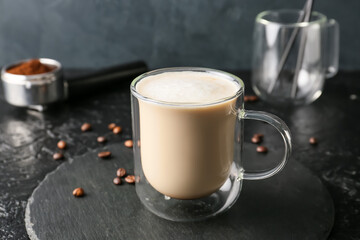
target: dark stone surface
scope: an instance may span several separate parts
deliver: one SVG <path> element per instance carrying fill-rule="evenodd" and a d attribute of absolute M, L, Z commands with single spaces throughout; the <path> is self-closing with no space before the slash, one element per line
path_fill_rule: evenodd
<path fill-rule="evenodd" d="M 0 239 L 28 239 L 25 229 L 24 216 L 26 202 L 33 190 L 44 178 L 47 173 L 55 169 L 62 162 L 57 162 L 52 159 L 52 154 L 56 151 L 56 144 L 59 139 L 67 141 L 69 146 L 64 152 L 66 157 L 64 161 L 74 158 L 94 149 L 101 149 L 102 145 L 98 144 L 95 140 L 98 135 L 106 135 L 109 139 L 109 143 L 120 143 L 131 136 L 130 104 L 129 89 L 125 88 L 116 88 L 106 93 L 101 93 L 57 105 L 44 114 L 13 107 L 0 100 Z M 341 72 L 334 78 L 326 82 L 324 94 L 318 101 L 309 106 L 289 110 L 273 107 L 263 102 L 250 103 L 246 104 L 246 109 L 252 109 L 268 111 L 275 114 L 284 119 L 291 129 L 293 137 L 294 149 L 292 158 L 303 164 L 322 180 L 333 198 L 335 209 L 335 219 L 334 226 L 329 239 L 360 239 L 359 225 L 360 219 L 360 185 L 358 179 L 360 179 L 360 125 L 358 120 L 360 116 L 360 72 L 350 73 Z M 249 142 L 252 134 L 260 131 L 266 134 L 264 144 L 269 147 L 270 153 L 281 148 L 281 142 L 277 141 L 278 135 L 270 128 L 263 124 L 257 124 L 252 121 L 245 121 L 245 141 Z M 109 122 L 115 122 L 125 127 L 122 136 L 115 136 L 106 129 Z M 84 121 L 92 122 L 94 128 L 93 132 L 81 133 L 80 126 Z M 246 81 L 246 92 L 251 93 L 248 71 L 237 74 Z M 320 139 L 317 146 L 309 145 L 308 140 L 312 135 Z M 351 94 L 355 94 L 358 98 L 354 100 L 349 99 Z"/>
<path fill-rule="evenodd" d="M 332 227 L 334 215 L 333 202 L 328 192 L 318 178 L 314 176 L 305 168 L 295 161 L 290 160 L 288 165 L 279 175 L 263 181 L 244 181 L 244 187 L 237 202 L 229 211 L 215 218 L 200 222 L 182 223 L 177 223 L 161 219 L 148 211 L 141 203 L 136 194 L 134 185 L 130 184 L 114 185 L 112 181 L 118 168 L 123 167 L 127 169 L 129 173 L 133 173 L 133 163 L 132 150 L 118 143 L 104 148 L 112 152 L 113 157 L 108 160 L 102 160 L 97 157 L 97 152 L 93 151 L 63 164 L 55 171 L 48 175 L 42 183 L 35 190 L 30 199 L 26 209 L 25 220 L 28 234 L 32 240 L 83 239 L 91 240 L 104 239 L 153 239 L 157 240 L 166 239 L 252 239 L 285 240 L 326 239 Z M 247 153 L 244 157 L 246 162 L 254 162 L 279 160 L 282 155 L 282 150 L 267 155 L 259 154 L 251 150 L 252 146 L 248 143 L 244 148 Z M 84 197 L 75 199 L 72 195 L 72 190 L 77 187 L 83 187 L 86 194 Z"/>
<path fill-rule="evenodd" d="M 244 0 L 218 0 L 214 1 L 202 0 L 191 1 L 163 0 L 139 0 L 135 1 L 121 0 L 61 0 L 51 1 L 29 0 L 0 0 L 0 30 L 0 66 L 22 59 L 32 57 L 49 57 L 59 60 L 65 67 L 80 68 L 99 68 L 140 59 L 146 60 L 151 68 L 174 66 L 202 66 L 237 70 L 242 69 L 250 69 L 251 65 L 253 28 L 256 15 L 263 11 L 273 9 L 302 9 L 306 0 L 258 0 L 254 1 Z M 316 1 L 313 9 L 339 21 L 341 38 L 340 45 L 340 67 L 344 70 L 360 70 L 360 27 L 353 26 L 360 21 L 359 8 L 360 10 L 360 0 L 348 0 L 344 3 L 338 0 Z"/>

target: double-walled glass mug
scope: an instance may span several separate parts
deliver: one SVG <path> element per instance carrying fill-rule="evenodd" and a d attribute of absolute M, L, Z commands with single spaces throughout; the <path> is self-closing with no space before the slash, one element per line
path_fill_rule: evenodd
<path fill-rule="evenodd" d="M 339 46 L 339 27 L 336 21 L 332 19 L 329 21 L 325 15 L 313 11 L 309 22 L 299 22 L 304 12 L 300 10 L 275 10 L 273 11 L 266 11 L 258 14 L 255 21 L 252 72 L 252 87 L 256 94 L 268 102 L 283 105 L 299 105 L 308 104 L 316 100 L 322 94 L 324 82 L 324 79 L 334 76 L 338 70 Z"/>
<path fill-rule="evenodd" d="M 248 111 L 244 109 L 244 85 L 241 79 L 231 74 L 221 71 L 204 68 L 184 68 L 160 69 L 146 73 L 133 80 L 131 87 L 134 166 L 136 192 L 141 201 L 151 212 L 165 219 L 176 221 L 188 221 L 201 220 L 218 214 L 230 208 L 239 196 L 243 180 L 253 180 L 264 179 L 274 175 L 283 169 L 291 153 L 291 139 L 289 129 L 281 119 L 269 113 L 254 111 Z M 243 126 L 243 119 L 252 119 L 266 122 L 275 127 L 281 135 L 285 144 L 285 153 L 279 164 L 270 170 L 255 172 L 249 172 L 243 169 L 242 164 Z M 215 79 L 220 85 L 214 91 L 221 91 L 224 85 L 231 86 L 233 94 L 229 96 L 211 101 L 183 101 L 181 94 L 173 97 L 174 88 L 179 89 L 178 80 L 184 78 L 191 78 L 185 84 L 188 89 L 187 95 L 194 93 L 201 95 L 207 90 L 206 81 Z M 157 94 L 171 94 L 172 101 L 157 100 L 156 94 L 150 97 L 142 91 L 141 86 L 145 86 L 154 92 L 158 86 L 160 77 L 166 85 Z M 205 85 L 198 84 L 192 81 L 191 77 L 205 79 Z M 169 85 L 168 80 L 173 80 Z"/>

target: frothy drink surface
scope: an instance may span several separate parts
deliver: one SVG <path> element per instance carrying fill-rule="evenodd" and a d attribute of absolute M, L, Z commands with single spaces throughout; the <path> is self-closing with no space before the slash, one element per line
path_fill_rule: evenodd
<path fill-rule="evenodd" d="M 142 80 L 136 87 L 137 91 L 143 95 L 150 98 L 162 101 L 182 103 L 206 103 L 213 102 L 220 99 L 233 96 L 239 88 L 237 84 L 229 80 L 224 79 L 224 78 L 211 73 L 193 72 L 169 72 L 147 77 Z"/>
<path fill-rule="evenodd" d="M 235 110 L 236 98 L 217 103 L 221 99 L 234 96 L 239 89 L 239 85 L 226 78 L 216 74 L 187 71 L 183 72 L 168 72 L 146 77 L 136 85 L 136 90 L 143 96 L 162 101 L 179 103 L 179 105 L 156 104 L 145 100 L 139 99 L 141 158 L 142 167 L 145 175 L 150 184 L 159 192 L 170 197 L 181 199 L 192 199 L 206 196 L 218 190 L 224 183 L 228 177 L 233 160 L 234 134 L 236 115 Z M 180 103 L 196 103 L 196 106 L 186 105 Z"/>

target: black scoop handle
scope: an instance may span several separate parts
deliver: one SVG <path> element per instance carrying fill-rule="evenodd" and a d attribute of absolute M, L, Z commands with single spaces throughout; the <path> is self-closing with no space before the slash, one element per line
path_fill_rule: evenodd
<path fill-rule="evenodd" d="M 98 91 L 105 88 L 113 88 L 120 85 L 126 85 L 129 87 L 130 82 L 136 77 L 141 74 L 148 70 L 146 63 L 142 61 L 138 61 L 129 63 L 115 66 L 104 69 L 85 75 L 77 77 L 67 79 L 67 86 L 68 96 L 72 98 L 80 95 L 87 94 L 91 92 Z"/>

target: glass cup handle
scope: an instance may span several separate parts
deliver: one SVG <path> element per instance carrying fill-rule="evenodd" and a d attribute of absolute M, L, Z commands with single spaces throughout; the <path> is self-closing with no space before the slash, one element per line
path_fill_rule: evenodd
<path fill-rule="evenodd" d="M 326 45 L 325 50 L 326 48 L 325 65 L 325 70 L 326 78 L 330 78 L 334 76 L 336 74 L 338 70 L 339 60 L 339 44 L 340 40 L 339 31 L 339 25 L 337 21 L 333 19 L 330 19 L 326 24 Z"/>
<path fill-rule="evenodd" d="M 283 158 L 281 162 L 275 167 L 269 170 L 262 171 L 256 172 L 248 172 L 244 170 L 241 174 L 240 178 L 248 180 L 258 180 L 267 178 L 272 176 L 276 174 L 283 169 L 287 162 L 291 154 L 292 148 L 290 131 L 288 127 L 281 119 L 274 115 L 269 113 L 257 111 L 245 110 L 240 110 L 238 115 L 239 119 L 249 119 L 262 121 L 267 123 L 271 125 L 277 129 L 281 135 L 283 139 L 285 146 L 285 153 Z"/>

